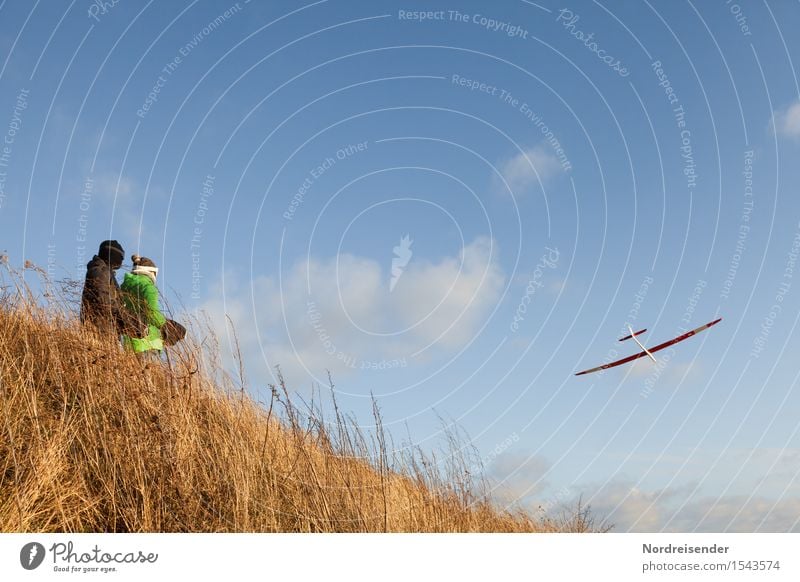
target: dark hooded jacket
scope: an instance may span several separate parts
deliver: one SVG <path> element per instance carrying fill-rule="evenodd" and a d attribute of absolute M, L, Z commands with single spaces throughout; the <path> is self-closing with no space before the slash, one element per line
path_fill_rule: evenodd
<path fill-rule="evenodd" d="M 112 334 L 118 334 L 122 330 L 125 318 L 125 313 L 119 286 L 115 277 L 115 272 L 105 260 L 96 254 L 87 265 L 87 272 L 81 302 L 81 309 L 80 318 L 82 323 L 91 323 L 101 331 Z"/>

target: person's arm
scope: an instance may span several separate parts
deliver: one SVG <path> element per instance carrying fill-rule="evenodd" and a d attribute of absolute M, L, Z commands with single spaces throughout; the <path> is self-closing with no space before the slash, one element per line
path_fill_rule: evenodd
<path fill-rule="evenodd" d="M 94 265 L 88 270 L 85 285 L 85 294 L 87 299 L 92 305 L 92 310 L 105 317 L 109 315 L 116 315 L 114 291 L 109 279 L 110 271 L 102 265 Z"/>
<path fill-rule="evenodd" d="M 159 328 L 160 328 L 166 323 L 166 318 L 160 310 L 159 303 L 159 296 L 158 291 L 154 284 L 150 284 L 145 287 L 145 300 L 148 307 L 148 316 L 149 322 Z"/>
<path fill-rule="evenodd" d="M 133 318 L 128 306 L 125 301 L 122 291 L 116 283 L 116 281 L 112 281 L 110 291 L 112 295 L 111 300 L 111 309 L 113 317 L 117 324 L 117 330 L 121 333 L 127 333 Z"/>

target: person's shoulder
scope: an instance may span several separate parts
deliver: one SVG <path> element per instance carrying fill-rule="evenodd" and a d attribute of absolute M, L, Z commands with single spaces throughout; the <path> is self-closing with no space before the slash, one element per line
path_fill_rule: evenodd
<path fill-rule="evenodd" d="M 123 286 L 140 287 L 145 287 L 154 286 L 150 278 L 144 275 L 137 274 L 131 273 L 125 273 L 122 284 Z"/>
<path fill-rule="evenodd" d="M 87 274 L 93 274 L 107 272 L 109 269 L 108 265 L 100 257 L 96 256 L 87 263 Z"/>
<path fill-rule="evenodd" d="M 123 278 L 122 287 L 129 286 L 136 286 L 140 284 L 139 277 L 131 273 L 125 273 Z"/>

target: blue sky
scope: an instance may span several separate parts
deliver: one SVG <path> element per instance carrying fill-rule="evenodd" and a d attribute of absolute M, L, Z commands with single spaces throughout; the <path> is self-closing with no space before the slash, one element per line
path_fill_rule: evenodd
<path fill-rule="evenodd" d="M 800 92 L 795 65 L 800 8 L 794 3 L 588 2 L 308 2 L 26 2 L 0 2 L 0 155 L 0 247 L 15 265 L 29 258 L 57 278 L 80 277 L 98 242 L 109 237 L 157 261 L 164 298 L 210 319 L 229 350 L 226 314 L 235 323 L 253 392 L 261 397 L 279 364 L 293 390 L 303 395 L 332 372 L 343 406 L 370 425 L 370 392 L 375 394 L 392 432 L 432 449 L 442 443 L 440 416 L 464 428 L 484 459 L 500 500 L 550 508 L 582 496 L 621 530 L 798 530 L 800 526 L 800 443 L 796 418 L 800 397 L 797 373 L 800 228 L 797 157 L 800 146 Z M 721 316 L 723 323 L 650 361 L 577 378 L 574 372 L 635 351 L 616 341 L 630 322 L 651 346 Z"/>

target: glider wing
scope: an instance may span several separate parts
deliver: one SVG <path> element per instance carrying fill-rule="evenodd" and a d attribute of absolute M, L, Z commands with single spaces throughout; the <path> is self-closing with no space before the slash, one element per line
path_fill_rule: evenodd
<path fill-rule="evenodd" d="M 583 375 L 607 369 L 621 365 L 649 355 L 648 353 L 656 352 L 671 346 L 691 337 L 711 327 L 721 321 L 721 317 L 713 321 L 681 335 L 673 339 L 658 345 L 654 347 L 604 365 L 582 371 L 574 375 Z"/>

